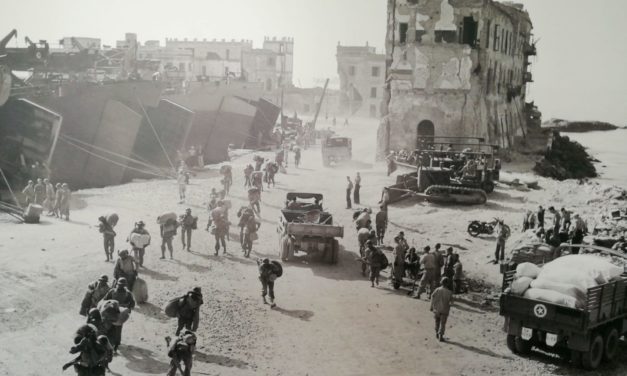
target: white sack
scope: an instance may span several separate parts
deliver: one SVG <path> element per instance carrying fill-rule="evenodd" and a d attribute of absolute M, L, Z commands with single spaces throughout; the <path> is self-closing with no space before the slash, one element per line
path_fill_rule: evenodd
<path fill-rule="evenodd" d="M 529 277 L 523 276 L 524 277 L 519 277 L 512 281 L 511 288 L 511 293 L 518 296 L 522 296 L 529 287 L 533 280 L 533 279 Z"/>
<path fill-rule="evenodd" d="M 572 308 L 578 308 L 577 300 L 574 298 L 556 291 L 542 289 L 536 288 L 530 288 L 524 293 L 524 297 L 530 299 L 542 301 L 549 303 L 560 305 Z"/>
<path fill-rule="evenodd" d="M 623 268 L 614 265 L 605 258 L 593 255 L 567 255 L 556 259 L 546 264 L 542 269 L 540 276 L 550 276 L 549 280 L 568 283 L 570 280 L 561 280 L 564 271 L 568 271 L 568 274 L 583 279 L 591 279 L 596 283 L 592 285 L 587 284 L 586 288 L 592 287 L 601 284 L 607 283 L 623 274 Z"/>
<path fill-rule="evenodd" d="M 527 262 L 518 265 L 516 269 L 516 276 L 519 277 L 527 277 L 533 279 L 537 278 L 540 272 L 541 268 L 534 264 Z"/>
<path fill-rule="evenodd" d="M 586 300 L 586 291 L 577 285 L 558 282 L 553 281 L 544 279 L 536 279 L 531 282 L 530 287 L 548 290 L 556 291 L 574 298 L 583 305 Z"/>

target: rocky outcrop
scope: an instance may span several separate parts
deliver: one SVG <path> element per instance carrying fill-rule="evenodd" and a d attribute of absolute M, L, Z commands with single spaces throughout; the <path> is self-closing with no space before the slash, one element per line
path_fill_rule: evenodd
<path fill-rule="evenodd" d="M 617 126 L 609 123 L 597 121 L 569 121 L 561 119 L 551 119 L 542 125 L 543 128 L 550 128 L 564 132 L 578 132 L 601 131 L 614 130 L 620 128 Z"/>
<path fill-rule="evenodd" d="M 555 132 L 552 145 L 545 155 L 534 167 L 534 172 L 541 176 L 552 178 L 559 180 L 591 178 L 598 176 L 595 168 L 593 164 L 594 159 L 590 156 L 582 145 L 574 141 L 572 141 L 566 136 L 562 136 Z"/>

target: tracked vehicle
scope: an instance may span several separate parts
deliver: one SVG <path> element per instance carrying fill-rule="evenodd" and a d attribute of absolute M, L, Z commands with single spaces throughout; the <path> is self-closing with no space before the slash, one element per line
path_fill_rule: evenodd
<path fill-rule="evenodd" d="M 416 172 L 397 176 L 396 184 L 385 188 L 382 201 L 392 203 L 410 197 L 421 197 L 430 202 L 437 203 L 465 204 L 469 205 L 484 204 L 487 200 L 487 194 L 492 192 L 495 186 L 494 181 L 498 180 L 501 163 L 493 156 L 498 146 L 483 143 L 483 139 L 476 137 L 477 142 L 471 143 L 449 142 L 457 138 L 438 137 L 435 143 L 435 137 L 419 140 L 418 147 L 413 153 L 401 152 L 395 161 L 398 165 L 408 168 L 417 168 Z M 474 168 L 470 171 L 464 167 L 471 160 L 474 164 Z"/>

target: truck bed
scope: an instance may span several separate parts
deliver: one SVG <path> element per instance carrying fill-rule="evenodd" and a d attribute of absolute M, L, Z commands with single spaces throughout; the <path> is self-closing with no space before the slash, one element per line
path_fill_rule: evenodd
<path fill-rule="evenodd" d="M 500 300 L 500 315 L 516 320 L 524 321 L 525 326 L 540 329 L 551 330 L 549 329 L 569 330 L 577 332 L 584 332 L 620 317 L 627 318 L 627 274 L 623 274 L 619 280 L 611 282 L 588 289 L 584 308 L 580 309 L 572 308 L 538 300 L 531 299 L 507 293 L 502 294 Z M 504 274 L 503 291 L 510 284 L 516 271 L 509 271 Z M 539 310 L 539 305 L 544 306 Z"/>
<path fill-rule="evenodd" d="M 343 237 L 343 226 L 333 225 L 331 214 L 324 212 L 320 212 L 320 219 L 319 223 L 305 222 L 301 220 L 306 211 L 283 209 L 281 212 L 280 227 L 285 227 L 287 234 L 300 237 L 319 237 L 326 238 Z"/>

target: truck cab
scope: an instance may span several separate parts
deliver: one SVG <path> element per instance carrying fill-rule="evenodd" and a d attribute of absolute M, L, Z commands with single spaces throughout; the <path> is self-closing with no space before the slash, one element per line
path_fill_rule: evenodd
<path fill-rule="evenodd" d="M 322 142 L 322 158 L 324 166 L 328 166 L 332 163 L 337 163 L 343 161 L 352 159 L 352 139 L 347 137 L 331 136 L 326 138 Z"/>

